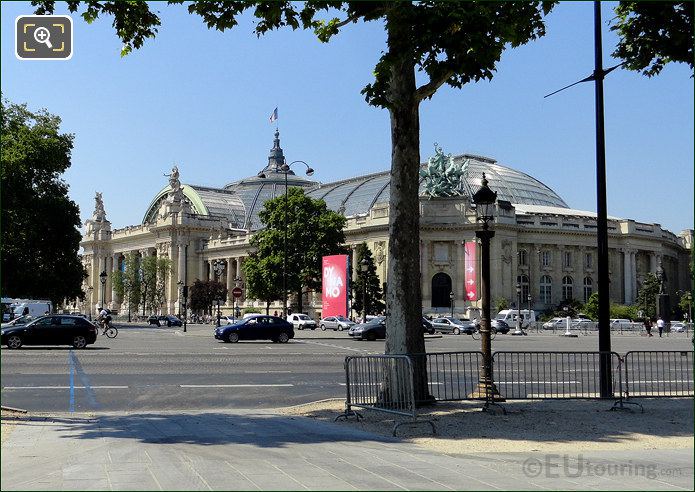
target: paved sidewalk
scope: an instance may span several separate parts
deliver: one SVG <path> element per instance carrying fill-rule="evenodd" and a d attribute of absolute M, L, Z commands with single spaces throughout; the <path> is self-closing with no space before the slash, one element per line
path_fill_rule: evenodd
<path fill-rule="evenodd" d="M 306 418 L 282 416 L 260 411 L 211 412 L 201 411 L 181 413 L 104 414 L 93 418 L 85 415 L 67 414 L 46 418 L 36 417 L 18 421 L 2 446 L 0 487 L 4 490 L 396 490 L 535 489 L 693 490 L 693 449 L 596 452 L 562 456 L 533 453 L 476 454 L 453 456 L 435 453 L 405 442 Z"/>

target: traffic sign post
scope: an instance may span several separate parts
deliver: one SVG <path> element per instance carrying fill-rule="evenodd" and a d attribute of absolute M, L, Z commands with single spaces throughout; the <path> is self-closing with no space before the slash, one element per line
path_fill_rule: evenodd
<path fill-rule="evenodd" d="M 238 318 L 240 313 L 239 314 L 239 309 L 237 305 L 237 299 L 241 297 L 243 293 L 243 291 L 241 287 L 234 287 L 232 290 L 232 294 L 234 298 L 235 303 L 234 314 L 235 317 Z"/>

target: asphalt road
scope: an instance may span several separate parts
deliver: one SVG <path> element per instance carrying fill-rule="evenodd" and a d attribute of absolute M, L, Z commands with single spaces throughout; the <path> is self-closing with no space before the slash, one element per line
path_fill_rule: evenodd
<path fill-rule="evenodd" d="M 2 404 L 37 411 L 141 411 L 249 408 L 272 408 L 303 403 L 326 398 L 341 397 L 345 394 L 343 362 L 346 356 L 384 352 L 384 341 L 362 342 L 350 339 L 346 333 L 297 331 L 295 339 L 286 345 L 267 342 L 246 342 L 227 344 L 214 340 L 210 325 L 191 326 L 185 335 L 180 328 L 154 328 L 122 325 L 116 340 L 100 336 L 96 343 L 83 350 L 72 350 L 67 347 L 25 347 L 16 351 L 4 349 L 0 352 L 2 396 Z M 597 350 L 598 340 L 595 334 L 567 339 L 552 333 L 533 334 L 523 337 L 500 335 L 493 341 L 493 350 L 526 351 L 551 350 L 587 351 Z M 689 335 L 676 334 L 660 339 L 631 334 L 613 336 L 613 350 L 621 354 L 629 350 L 693 350 Z M 465 335 L 445 335 L 426 339 L 427 352 L 479 350 L 480 342 Z"/>

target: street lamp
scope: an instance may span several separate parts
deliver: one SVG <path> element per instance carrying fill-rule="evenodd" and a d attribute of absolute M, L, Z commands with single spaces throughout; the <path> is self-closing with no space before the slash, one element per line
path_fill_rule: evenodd
<path fill-rule="evenodd" d="M 184 283 L 182 279 L 177 282 L 178 288 L 178 314 L 177 316 L 180 320 L 181 316 L 181 307 L 183 295 L 183 287 Z M 185 317 L 185 312 L 184 315 Z"/>
<path fill-rule="evenodd" d="M 527 297 L 528 308 L 529 324 L 529 328 L 530 330 L 531 314 L 531 304 L 532 298 L 530 294 Z M 530 283 L 529 285 L 529 291 L 530 289 Z"/>
<path fill-rule="evenodd" d="M 451 311 L 451 318 L 455 317 L 454 316 L 454 303 L 455 295 L 452 290 L 449 295 Z"/>
<path fill-rule="evenodd" d="M 87 288 L 89 299 L 89 318 L 91 321 L 92 317 L 92 308 L 93 300 L 92 296 L 93 288 L 91 285 L 87 287 Z"/>
<path fill-rule="evenodd" d="M 234 316 L 237 320 L 240 316 L 240 311 L 238 305 L 238 297 L 234 295 Z M 238 276 L 234 278 L 235 286 L 236 287 L 240 287 L 240 286 L 242 279 Z"/>
<path fill-rule="evenodd" d="M 291 166 L 296 163 L 302 163 L 307 167 L 306 175 L 311 177 L 314 173 L 314 170 L 305 161 L 297 160 L 288 164 L 285 162 L 279 167 L 277 172 L 284 173 L 285 193 L 285 204 L 283 217 L 284 227 L 283 254 L 283 316 L 286 320 L 287 314 L 287 302 L 288 298 L 287 289 L 287 242 L 288 226 L 287 216 L 288 204 L 288 175 L 291 171 Z M 257 176 L 262 179 L 268 178 L 266 174 L 261 171 Z"/>
<path fill-rule="evenodd" d="M 494 218 L 494 205 L 497 199 L 497 193 L 488 188 L 488 182 L 483 172 L 481 188 L 473 195 L 472 200 L 475 205 L 476 217 L 483 225 L 481 230 L 476 231 L 476 236 L 481 242 L 481 287 L 482 292 L 481 301 L 482 309 L 480 322 L 481 346 L 483 358 L 478 385 L 471 396 L 479 399 L 503 401 L 493 381 L 492 366 L 490 315 L 490 241 L 495 233 L 490 229 L 489 224 Z"/>
<path fill-rule="evenodd" d="M 216 282 L 218 282 L 221 275 L 225 268 L 224 261 L 218 259 L 213 261 L 213 268 Z M 217 306 L 217 317 L 216 326 L 220 328 L 220 307 L 221 295 L 218 289 L 216 296 Z"/>
<path fill-rule="evenodd" d="M 104 306 L 105 290 L 105 286 L 107 278 L 107 274 L 106 271 L 102 271 L 99 276 L 100 277 L 101 289 L 101 308 L 102 310 Z"/>
<path fill-rule="evenodd" d="M 360 262 L 360 271 L 362 272 L 363 290 L 363 322 L 366 323 L 367 321 L 367 274 L 369 267 L 369 263 L 365 257 Z"/>
<path fill-rule="evenodd" d="M 516 287 L 517 299 L 517 313 L 516 328 L 512 335 L 516 336 L 520 336 L 524 335 L 521 324 L 521 301 L 522 303 L 521 296 L 522 289 L 520 283 L 517 283 Z"/>

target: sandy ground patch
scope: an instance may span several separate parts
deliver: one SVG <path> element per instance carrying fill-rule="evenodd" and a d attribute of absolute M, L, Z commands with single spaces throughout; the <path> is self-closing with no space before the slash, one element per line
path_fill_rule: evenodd
<path fill-rule="evenodd" d="M 645 411 L 608 411 L 613 402 L 572 400 L 564 401 L 516 401 L 503 403 L 508 415 L 497 412 L 481 412 L 482 404 L 475 402 L 443 403 L 419 410 L 419 418 L 434 420 L 438 435 L 432 436 L 429 425 L 401 426 L 398 430 L 398 437 L 434 450 L 450 454 L 462 454 L 484 452 L 540 452 L 617 450 L 638 449 L 693 448 L 693 399 L 641 399 Z M 395 422 L 402 422 L 410 419 L 380 412 L 358 409 L 366 417 L 358 422 L 354 419 L 337 421 L 342 425 L 362 430 L 390 436 Z M 344 400 L 330 400 L 292 407 L 279 410 L 286 415 L 299 415 L 330 422 L 344 410 Z"/>

